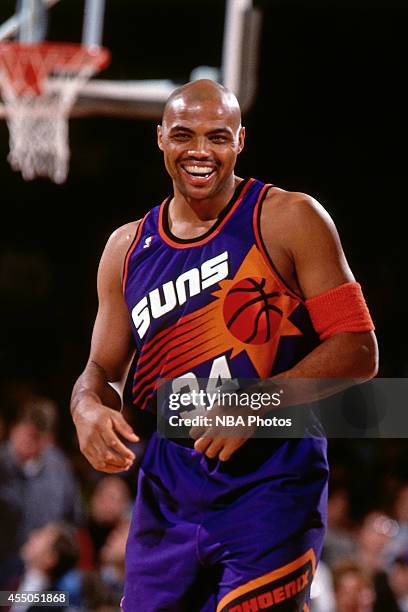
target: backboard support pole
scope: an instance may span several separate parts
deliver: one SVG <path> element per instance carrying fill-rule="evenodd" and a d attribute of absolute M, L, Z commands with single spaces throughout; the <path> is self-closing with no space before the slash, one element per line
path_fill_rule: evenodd
<path fill-rule="evenodd" d="M 222 63 L 221 72 L 223 85 L 231 90 L 238 96 L 240 92 L 241 80 L 241 66 L 243 58 L 245 28 L 245 24 L 251 9 L 253 9 L 253 4 L 252 0 L 226 0 L 224 35 L 224 41 L 222 55 Z"/>
<path fill-rule="evenodd" d="M 22 12 L 18 12 L 11 17 L 0 26 L 0 41 L 4 41 L 11 38 L 17 34 L 19 30 L 21 24 L 24 17 L 21 13 Z M 46 8 L 50 8 L 61 0 L 42 0 L 42 1 Z"/>
<path fill-rule="evenodd" d="M 82 44 L 89 46 L 102 46 L 105 5 L 105 0 L 86 0 L 85 7 L 84 21 L 82 39 Z"/>
<path fill-rule="evenodd" d="M 220 69 L 211 67 L 211 75 L 206 67 L 200 66 L 192 71 L 191 78 L 213 78 L 235 92 L 240 102 L 243 114 L 248 110 L 256 96 L 257 74 L 257 64 L 262 18 L 261 10 L 255 6 L 255 0 L 225 0 L 225 15 L 224 36 Z M 181 83 L 171 80 L 125 80 L 109 81 L 102 78 L 88 82 L 83 87 L 79 98 L 70 115 L 77 117 L 95 115 L 160 118 L 168 95 Z M 85 0 L 85 9 L 82 39 L 84 46 L 101 46 L 104 18 L 105 0 Z M 21 15 L 15 15 L 0 27 L 0 41 L 8 38 L 17 31 L 21 22 Z M 45 6 L 49 8 L 61 0 L 42 0 Z M 5 116 L 4 106 L 0 103 L 0 118 Z M 58 86 L 57 80 L 53 85 Z"/>
<path fill-rule="evenodd" d="M 38 22 L 40 15 L 40 11 L 43 7 L 42 0 L 19 0 L 17 3 L 16 9 L 21 15 L 22 19 L 18 35 L 19 41 L 25 43 L 35 43 L 40 41 L 40 30 Z"/>

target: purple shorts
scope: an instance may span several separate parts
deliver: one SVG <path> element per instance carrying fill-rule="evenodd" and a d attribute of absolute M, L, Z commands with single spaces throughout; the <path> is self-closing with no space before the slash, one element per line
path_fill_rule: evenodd
<path fill-rule="evenodd" d="M 284 612 L 306 611 L 311 582 L 320 554 L 324 536 L 328 466 L 324 458 L 325 441 L 302 440 L 280 441 L 268 441 L 269 447 L 264 455 L 249 441 L 226 462 L 210 460 L 191 449 L 161 438 L 154 434 L 149 444 L 139 472 L 138 489 L 127 546 L 125 591 L 122 606 L 123 612 L 255 612 L 262 609 Z"/>

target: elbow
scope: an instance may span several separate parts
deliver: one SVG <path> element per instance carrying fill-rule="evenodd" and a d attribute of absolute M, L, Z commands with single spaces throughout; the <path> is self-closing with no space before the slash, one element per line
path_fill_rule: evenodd
<path fill-rule="evenodd" d="M 379 357 L 378 344 L 375 336 L 373 332 L 367 334 L 367 339 L 365 339 L 361 346 L 361 350 L 363 351 L 363 358 L 361 361 L 362 369 L 364 370 L 363 374 L 363 378 L 367 381 L 372 379 L 378 374 L 379 366 Z"/>
<path fill-rule="evenodd" d="M 377 376 L 379 368 L 378 359 L 372 359 L 367 365 L 364 376 L 364 380 L 368 381 L 372 379 Z"/>

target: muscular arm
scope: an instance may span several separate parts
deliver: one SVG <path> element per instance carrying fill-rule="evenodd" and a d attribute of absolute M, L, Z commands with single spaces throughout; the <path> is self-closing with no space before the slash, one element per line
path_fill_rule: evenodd
<path fill-rule="evenodd" d="M 261 230 L 269 253 L 286 282 L 306 299 L 314 297 L 342 284 L 354 281 L 354 277 L 347 263 L 338 234 L 333 222 L 325 210 L 312 198 L 304 194 L 291 194 L 278 190 L 274 190 L 264 205 L 261 218 Z M 294 378 L 337 379 L 353 379 L 368 380 L 377 373 L 378 356 L 377 343 L 373 332 L 351 332 L 336 334 L 326 339 L 313 351 L 292 368 L 279 377 Z"/>
<path fill-rule="evenodd" d="M 261 231 L 266 248 L 271 258 L 287 285 L 307 300 L 340 285 L 354 281 L 353 275 L 346 261 L 336 229 L 328 214 L 315 200 L 304 194 L 290 193 L 274 188 L 268 196 L 263 206 L 261 217 Z M 290 404 L 300 403 L 322 399 L 351 385 L 355 379 L 367 380 L 376 375 L 378 358 L 377 344 L 373 332 L 337 333 L 328 338 L 291 369 L 279 375 L 279 386 L 284 386 L 282 378 L 297 378 L 296 385 L 288 385 L 285 391 L 285 400 Z M 196 440 L 195 449 L 211 457 L 219 456 L 220 460 L 227 460 L 246 441 L 250 432 L 241 437 L 232 437 L 200 427 L 194 427 L 189 433 Z M 265 379 L 257 384 L 255 391 L 276 392 L 276 379 Z M 325 380 L 325 387 L 314 385 L 313 379 Z M 262 409 L 256 414 L 262 414 Z"/>
<path fill-rule="evenodd" d="M 122 294 L 121 277 L 124 259 L 136 229 L 136 223 L 131 223 L 115 231 L 109 239 L 101 259 L 98 272 L 98 291 L 99 305 L 93 332 L 89 360 L 83 372 L 74 386 L 71 403 L 71 412 L 77 431 L 81 450 L 95 469 L 111 473 L 122 471 L 130 467 L 135 457 L 133 452 L 126 447 L 121 438 L 135 443 L 139 440 L 120 412 L 122 398 L 110 383 L 114 383 L 120 392 L 123 387 L 134 352 L 129 316 Z"/>

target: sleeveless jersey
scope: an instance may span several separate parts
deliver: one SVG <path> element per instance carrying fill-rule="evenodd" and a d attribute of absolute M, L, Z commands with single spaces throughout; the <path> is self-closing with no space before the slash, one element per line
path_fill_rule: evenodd
<path fill-rule="evenodd" d="M 127 573 L 123 611 L 145 608 L 147 600 L 151 609 L 241 610 L 253 604 L 258 609 L 256 596 L 269 588 L 269 595 L 299 581 L 300 573 L 311 576 L 320 554 L 324 534 L 327 482 L 326 441 L 320 437 L 262 439 L 250 438 L 226 461 L 208 457 L 192 449 L 193 439 L 170 439 L 153 430 L 139 467 L 137 492 L 126 558 Z M 270 186 L 253 179 L 240 182 L 233 197 L 209 231 L 197 238 L 186 240 L 175 237 L 169 228 L 168 217 L 170 198 L 151 210 L 141 222 L 124 263 L 124 294 L 129 310 L 137 349 L 133 383 L 133 398 L 140 421 L 154 422 L 159 379 L 168 379 L 184 388 L 186 379 L 201 379 L 199 384 L 269 377 L 291 368 L 319 343 L 302 299 L 286 285 L 266 253 L 260 232 L 260 216 L 262 203 Z M 192 582 L 203 572 L 214 567 L 222 578 L 202 607 L 197 600 L 204 583 Z M 194 593 L 194 604 L 185 606 L 187 593 Z M 301 594 L 305 601 L 308 586 L 305 582 Z M 294 597 L 282 603 L 283 608 L 294 603 Z M 215 573 L 205 580 L 212 586 Z"/>
<path fill-rule="evenodd" d="M 192 372 L 197 378 L 225 378 L 226 373 L 233 378 L 266 378 L 291 368 L 317 345 L 318 341 L 302 298 L 286 286 L 267 254 L 260 232 L 260 215 L 263 200 L 271 186 L 250 178 L 239 184 L 233 197 L 210 230 L 200 237 L 186 240 L 172 236 L 168 221 L 169 198 L 149 212 L 141 222 L 125 261 L 123 282 L 125 299 L 130 313 L 137 352 L 132 390 L 134 404 L 141 409 L 154 410 L 157 381 L 161 378 L 173 379 Z M 240 296 L 234 310 L 234 292 Z M 251 308 L 258 308 L 251 317 Z"/>

